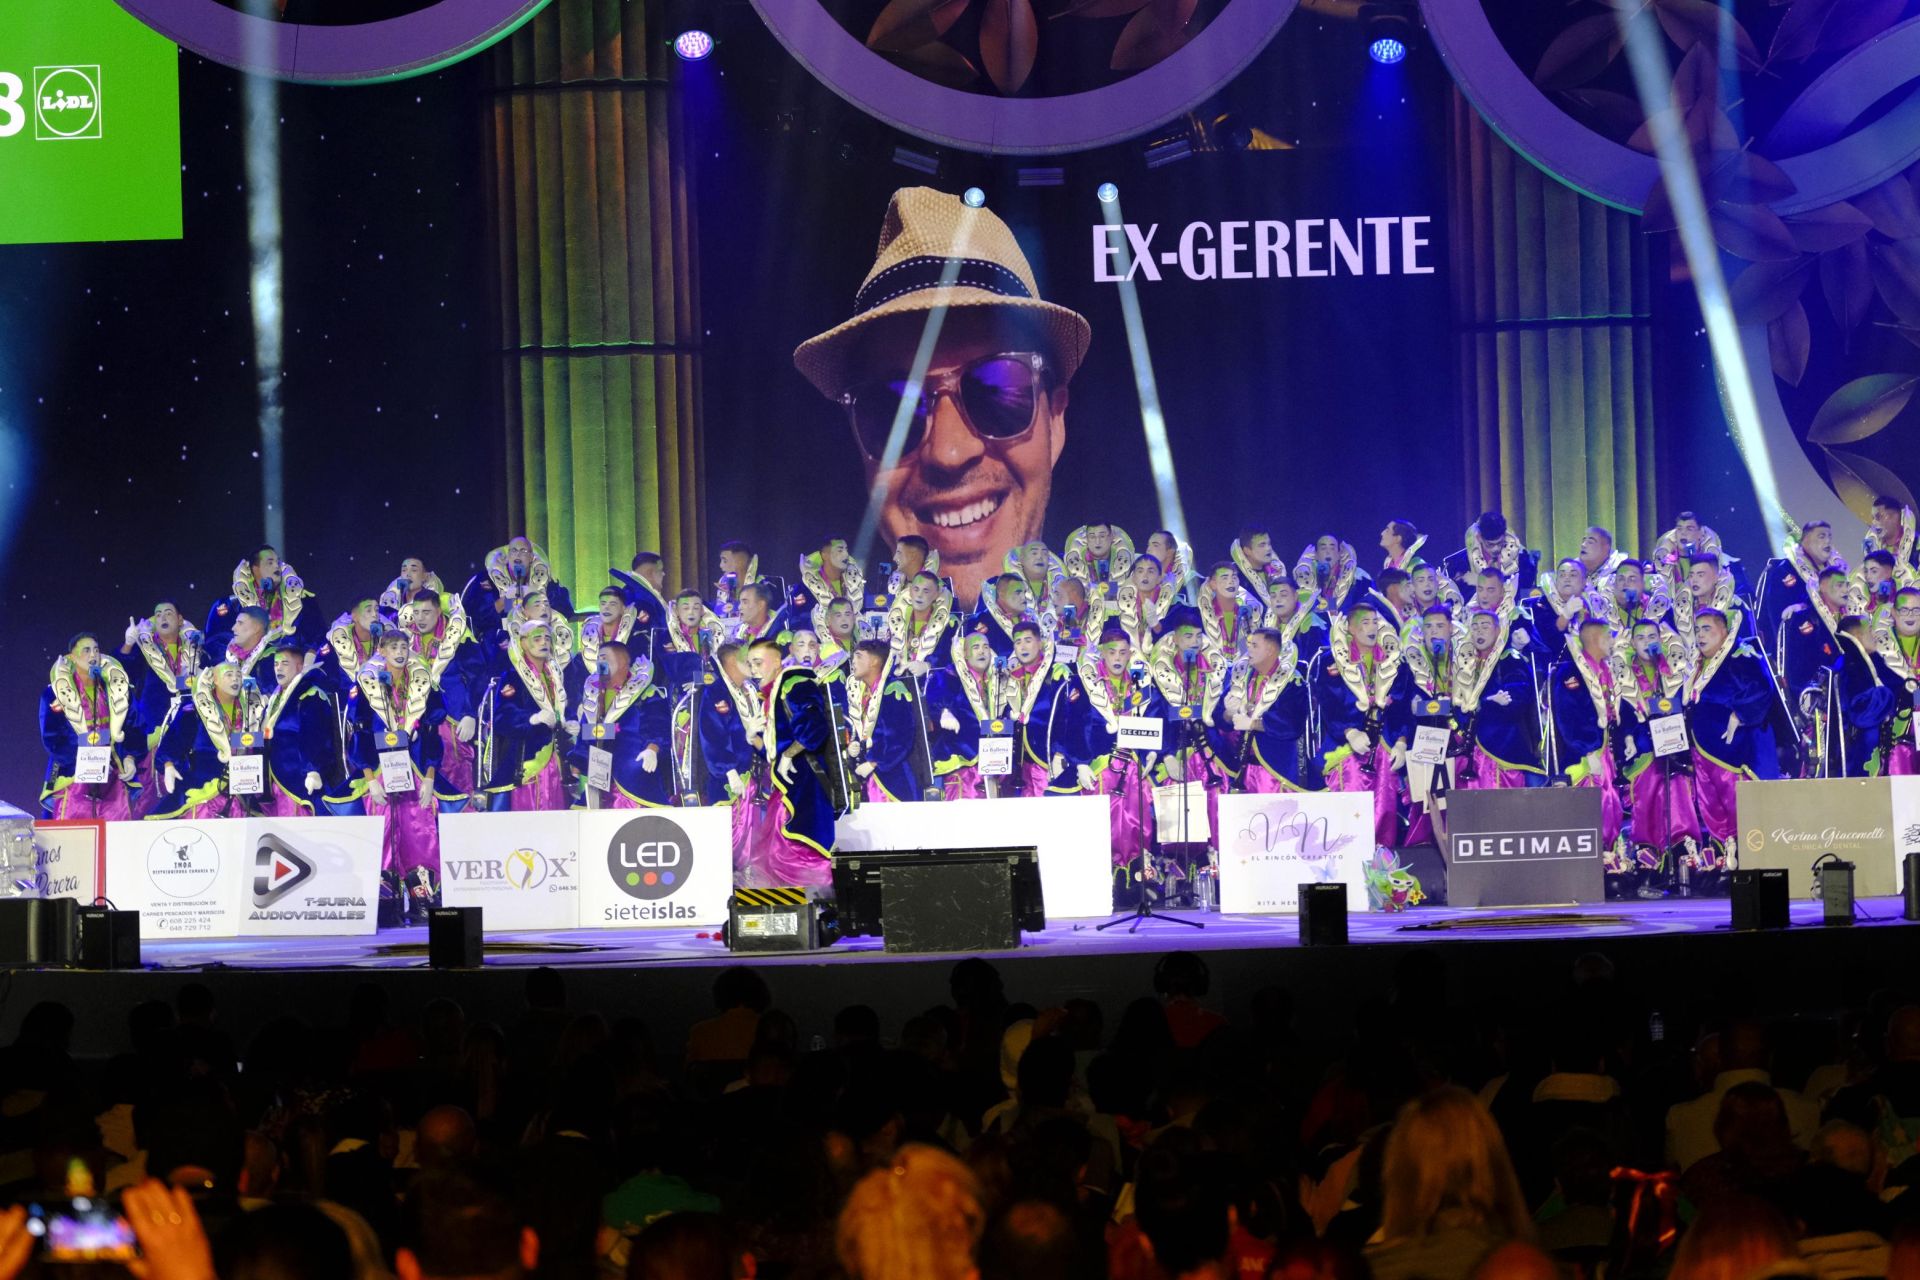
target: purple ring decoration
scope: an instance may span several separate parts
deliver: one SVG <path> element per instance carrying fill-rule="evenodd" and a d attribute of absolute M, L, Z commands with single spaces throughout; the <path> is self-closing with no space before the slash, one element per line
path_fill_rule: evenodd
<path fill-rule="evenodd" d="M 371 23 L 329 26 L 274 22 L 238 12 L 212 0 L 116 0 L 132 16 L 179 45 L 225 66 L 294 82 L 344 84 L 386 81 L 426 73 L 466 58 L 512 33 L 544 7 L 548 0 L 444 0 L 410 14 Z"/>
<path fill-rule="evenodd" d="M 1514 62 L 1495 33 L 1480 0 L 1420 0 L 1428 32 L 1454 80 L 1494 131 L 1523 155 L 1560 180 L 1599 201 L 1636 213 L 1659 174 L 1658 160 L 1594 133 L 1559 108 Z M 1778 162 L 1798 188 L 1793 195 L 1770 205 L 1782 215 L 1820 208 L 1875 186 L 1920 159 L 1920 91 L 1916 91 L 1872 124 L 1843 140 Z M 1920 18 L 1897 25 L 1860 52 L 1889 50 L 1889 56 L 1864 57 L 1853 71 L 1861 80 L 1849 97 L 1870 102 L 1894 92 L 1920 72 L 1920 58 L 1900 56 Z M 1889 77 L 1877 82 L 1867 80 L 1869 74 Z"/>
<path fill-rule="evenodd" d="M 1165 60 L 1115 84 L 1075 94 L 1030 98 L 1004 98 L 942 87 L 896 65 L 871 50 L 841 27 L 817 0 L 754 0 L 754 7 L 789 53 L 817 78 L 855 106 L 878 119 L 927 140 L 965 150 L 1001 154 L 1044 154 L 1080 150 L 1123 141 L 1181 114 L 1235 77 L 1255 58 L 1293 12 L 1299 0 L 1232 0 L 1191 43 Z"/>
<path fill-rule="evenodd" d="M 1865 44 L 1848 52 L 1822 73 L 1785 110 L 1767 138 L 1770 153 L 1804 153 L 1829 142 L 1877 101 L 1887 88 L 1920 74 L 1920 18 L 1896 25 Z"/>

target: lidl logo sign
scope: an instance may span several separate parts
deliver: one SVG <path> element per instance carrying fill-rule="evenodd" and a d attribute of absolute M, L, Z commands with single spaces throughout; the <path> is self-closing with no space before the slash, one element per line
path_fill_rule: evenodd
<path fill-rule="evenodd" d="M 35 137 L 42 140 L 98 139 L 102 137 L 102 115 L 99 65 L 34 67 Z"/>

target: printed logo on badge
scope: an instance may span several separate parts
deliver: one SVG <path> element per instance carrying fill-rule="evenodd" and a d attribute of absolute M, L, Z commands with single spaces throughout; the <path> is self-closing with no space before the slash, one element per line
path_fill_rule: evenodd
<path fill-rule="evenodd" d="M 255 735 L 250 732 L 243 732 L 239 735 L 240 743 L 243 747 L 249 747 L 255 745 Z"/>
<path fill-rule="evenodd" d="M 96 731 L 89 731 L 87 735 L 87 741 L 89 745 L 98 745 L 100 741 L 100 734 Z"/>
<path fill-rule="evenodd" d="M 704 674 L 703 681 L 705 684 L 710 685 L 715 682 L 715 677 L 713 673 L 709 672 Z"/>
<path fill-rule="evenodd" d="M 392 731 L 388 731 L 384 735 L 385 744 L 389 747 L 394 747 L 398 745 L 398 734 Z"/>
<path fill-rule="evenodd" d="M 1191 720 L 1194 715 L 1194 709 L 1190 706 L 1183 706 L 1179 708 L 1178 717 L 1183 720 Z"/>
<path fill-rule="evenodd" d="M 989 723 L 990 730 L 996 734 L 1004 732 L 1005 722 L 996 718 Z"/>
<path fill-rule="evenodd" d="M 1673 709 L 1673 702 L 1671 698 L 1662 696 L 1656 699 L 1653 704 L 1656 711 L 1663 713 L 1670 713 Z"/>
<path fill-rule="evenodd" d="M 593 736 L 597 739 L 603 739 L 606 735 L 606 730 L 604 724 L 595 724 L 593 727 Z"/>

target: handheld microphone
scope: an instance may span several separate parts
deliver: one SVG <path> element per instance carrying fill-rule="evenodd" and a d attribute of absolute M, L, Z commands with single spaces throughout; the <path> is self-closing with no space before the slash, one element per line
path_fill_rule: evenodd
<path fill-rule="evenodd" d="M 276 588 L 276 581 L 271 576 L 263 579 L 259 580 L 258 586 L 261 593 L 266 594 L 272 594 Z"/>
<path fill-rule="evenodd" d="M 383 633 L 385 629 L 385 625 L 383 621 L 376 617 L 369 625 L 369 631 L 371 636 L 377 641 Z"/>
<path fill-rule="evenodd" d="M 1636 605 L 1638 602 L 1640 594 L 1639 589 L 1628 587 L 1622 589 L 1622 595 L 1625 605 L 1630 608 Z"/>
<path fill-rule="evenodd" d="M 602 659 L 596 663 L 596 673 L 603 679 L 610 675 L 610 665 L 606 660 Z"/>
<path fill-rule="evenodd" d="M 251 695 L 257 695 L 260 691 L 260 686 L 256 678 L 250 675 L 243 678 L 242 683 L 242 689 L 244 693 Z"/>
<path fill-rule="evenodd" d="M 95 660 L 89 664 L 89 673 L 91 678 L 97 680 L 102 676 L 103 666 L 99 661 Z"/>

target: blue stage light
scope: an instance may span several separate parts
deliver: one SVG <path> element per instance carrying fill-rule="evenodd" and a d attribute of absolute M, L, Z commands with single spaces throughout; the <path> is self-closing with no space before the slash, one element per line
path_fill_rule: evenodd
<path fill-rule="evenodd" d="M 1401 40 L 1391 36 L 1384 36 L 1371 42 L 1368 51 L 1371 58 L 1377 63 L 1384 65 L 1392 65 L 1401 62 L 1407 56 L 1407 45 Z"/>
<path fill-rule="evenodd" d="M 714 51 L 715 41 L 708 32 L 698 29 L 690 29 L 679 33 L 674 42 L 675 53 L 684 61 L 698 61 L 707 58 Z"/>
<path fill-rule="evenodd" d="M 1101 203 L 1111 204 L 1117 201 L 1119 193 L 1117 186 L 1111 182 L 1104 182 L 1097 187 L 1096 195 Z"/>
<path fill-rule="evenodd" d="M 963 194 L 963 201 L 969 208 L 982 208 L 986 202 L 986 194 L 980 187 L 968 187 Z"/>

